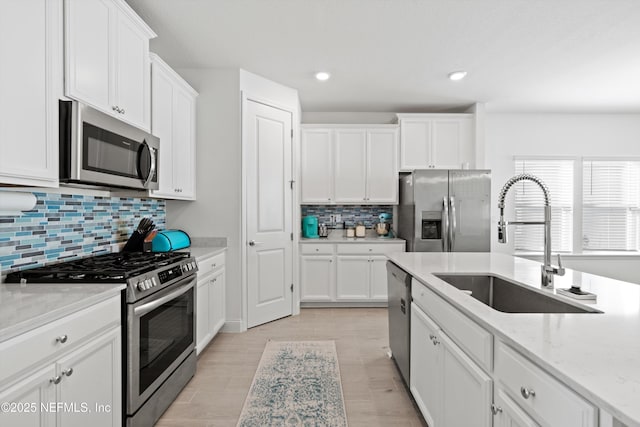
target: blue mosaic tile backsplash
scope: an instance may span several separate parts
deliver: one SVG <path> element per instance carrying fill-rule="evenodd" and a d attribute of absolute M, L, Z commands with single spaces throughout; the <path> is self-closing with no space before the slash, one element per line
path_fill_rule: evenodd
<path fill-rule="evenodd" d="M 33 210 L 24 212 L 19 216 L 0 216 L 0 263 L 2 274 L 43 265 L 64 259 L 77 258 L 97 253 L 111 252 L 111 245 L 125 242 L 143 217 L 150 217 L 158 229 L 164 229 L 166 224 L 165 201 L 145 198 L 107 197 L 33 192 L 37 199 L 37 204 Z"/>
<path fill-rule="evenodd" d="M 324 223 L 331 229 L 330 219 L 332 215 L 341 214 L 341 222 L 346 222 L 347 227 L 355 225 L 360 221 L 368 228 L 370 228 L 379 221 L 378 215 L 382 213 L 393 214 L 393 206 L 389 205 L 303 205 L 301 208 L 301 217 L 308 216 L 317 216 L 320 223 Z M 341 224 L 336 224 L 336 228 L 341 228 Z"/>

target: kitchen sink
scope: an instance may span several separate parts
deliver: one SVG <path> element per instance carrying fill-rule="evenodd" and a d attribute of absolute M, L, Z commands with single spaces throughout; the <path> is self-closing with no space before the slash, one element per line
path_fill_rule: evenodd
<path fill-rule="evenodd" d="M 559 300 L 554 296 L 549 295 L 527 288 L 520 284 L 492 275 L 458 274 L 434 274 L 438 278 L 463 291 L 471 291 L 471 296 L 486 305 L 496 310 L 507 313 L 603 313 L 598 310 L 590 307 L 580 306 Z"/>

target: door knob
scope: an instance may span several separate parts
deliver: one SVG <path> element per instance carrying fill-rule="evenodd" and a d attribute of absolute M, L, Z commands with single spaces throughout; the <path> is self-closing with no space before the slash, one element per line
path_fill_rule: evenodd
<path fill-rule="evenodd" d="M 253 241 L 255 240 L 250 240 L 249 243 L 250 246 L 254 246 L 262 243 L 263 242 Z"/>

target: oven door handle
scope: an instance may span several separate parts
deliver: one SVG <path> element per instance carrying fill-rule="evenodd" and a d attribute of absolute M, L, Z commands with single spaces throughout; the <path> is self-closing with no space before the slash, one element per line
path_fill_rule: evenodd
<path fill-rule="evenodd" d="M 169 301 L 178 297 L 185 293 L 194 287 L 194 283 L 196 282 L 196 277 L 192 278 L 194 279 L 189 280 L 189 283 L 185 284 L 174 291 L 155 300 L 151 302 L 142 305 L 138 307 L 134 308 L 134 314 L 136 317 L 140 317 L 148 313 L 161 306 Z"/>

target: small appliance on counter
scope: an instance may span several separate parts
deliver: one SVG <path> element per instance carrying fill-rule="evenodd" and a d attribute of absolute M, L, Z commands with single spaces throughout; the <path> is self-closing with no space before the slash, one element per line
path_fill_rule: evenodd
<path fill-rule="evenodd" d="M 307 238 L 319 238 L 318 231 L 318 218 L 315 216 L 305 216 L 302 220 L 302 237 Z"/>
<path fill-rule="evenodd" d="M 327 238 L 328 236 L 328 228 L 326 224 L 322 223 L 319 227 L 318 232 L 320 238 Z"/>
<path fill-rule="evenodd" d="M 381 213 L 379 216 L 379 222 L 375 224 L 374 228 L 378 237 L 384 237 L 389 238 L 393 237 L 391 229 L 392 219 L 392 215 L 387 213 Z"/>
<path fill-rule="evenodd" d="M 351 226 L 346 229 L 346 237 L 350 238 L 354 238 L 355 236 L 355 228 L 352 226 Z"/>
<path fill-rule="evenodd" d="M 165 230 L 157 233 L 151 242 L 152 246 L 151 248 L 152 252 L 168 252 L 186 248 L 191 245 L 191 240 L 187 233 L 181 230 Z"/>

